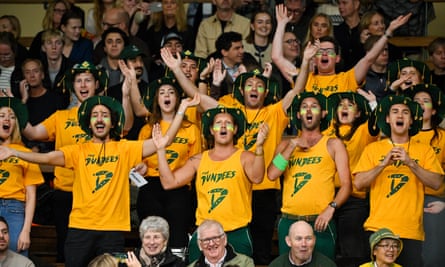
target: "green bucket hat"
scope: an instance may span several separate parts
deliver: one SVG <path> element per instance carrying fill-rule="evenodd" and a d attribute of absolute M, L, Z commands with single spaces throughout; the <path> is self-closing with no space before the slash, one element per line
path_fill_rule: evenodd
<path fill-rule="evenodd" d="M 140 56 L 145 57 L 146 55 L 135 45 L 126 45 L 120 54 L 119 57 L 121 59 L 134 59 L 138 56 Z"/>
<path fill-rule="evenodd" d="M 317 99 L 323 111 L 327 111 L 327 115 L 321 119 L 320 124 L 320 130 L 322 131 L 328 128 L 331 118 L 331 116 L 328 108 L 327 97 L 320 93 L 308 92 L 304 92 L 295 96 L 291 105 L 288 111 L 288 115 L 290 118 L 291 125 L 296 127 L 297 130 L 301 130 L 301 120 L 297 118 L 297 112 L 299 112 L 301 103 L 304 99 L 309 97 L 313 97 Z"/>
<path fill-rule="evenodd" d="M 198 75 L 205 69 L 207 65 L 207 61 L 204 59 L 200 57 L 198 57 L 189 50 L 187 50 L 185 51 L 180 53 L 181 57 L 182 60 L 186 59 L 190 59 L 196 62 L 198 70 Z M 166 76 L 174 76 L 173 72 L 168 68 L 166 72 Z"/>
<path fill-rule="evenodd" d="M 280 89 L 277 81 L 273 78 L 269 78 L 261 74 L 258 68 L 252 71 L 240 74 L 236 79 L 233 86 L 233 95 L 240 103 L 244 104 L 244 97 L 242 93 L 244 89 L 245 83 L 249 78 L 253 77 L 261 79 L 265 83 L 267 96 L 264 101 L 264 106 L 278 102 L 281 98 L 281 89 Z"/>
<path fill-rule="evenodd" d="M 28 111 L 26 105 L 23 104 L 19 99 L 12 97 L 0 97 L 0 107 L 7 107 L 11 108 L 14 112 L 18 120 L 20 130 L 22 130 L 25 128 L 28 121 Z"/>
<path fill-rule="evenodd" d="M 429 94 L 430 95 L 433 102 L 433 107 L 436 111 L 435 117 L 436 115 L 441 120 L 445 118 L 445 96 L 441 90 L 440 88 L 435 85 L 429 84 L 419 84 L 407 89 L 404 93 L 412 99 L 414 99 L 414 97 L 417 93 L 421 92 L 425 92 Z"/>
<path fill-rule="evenodd" d="M 244 114 L 240 109 L 236 108 L 229 108 L 222 106 L 216 108 L 210 109 L 202 114 L 202 129 L 204 137 L 207 138 L 211 137 L 210 128 L 216 115 L 222 113 L 227 113 L 231 115 L 234 119 L 234 121 L 238 128 L 236 133 L 235 138 L 238 139 L 244 134 L 246 126 L 246 120 Z"/>
<path fill-rule="evenodd" d="M 399 236 L 394 234 L 392 231 L 387 228 L 382 228 L 375 232 L 369 237 L 369 241 L 371 250 L 371 259 L 374 260 L 374 258 L 373 251 L 376 245 L 383 239 L 389 239 L 398 240 L 400 243 L 400 249 L 398 250 L 398 254 L 399 256 L 401 252 L 403 247 L 403 243 Z"/>
<path fill-rule="evenodd" d="M 429 83 L 431 78 L 431 76 L 429 68 L 426 64 L 420 61 L 417 61 L 406 58 L 402 59 L 400 59 L 390 63 L 388 66 L 388 79 L 387 77 L 388 86 L 391 84 L 400 77 L 400 73 L 403 68 L 408 67 L 412 67 L 416 68 L 419 72 L 424 83 Z"/>
<path fill-rule="evenodd" d="M 171 85 L 176 91 L 180 99 L 186 97 L 182 89 L 178 83 L 176 79 L 168 76 L 166 76 L 155 80 L 150 83 L 143 98 L 144 103 L 145 107 L 149 110 L 152 110 L 153 104 L 155 100 L 156 93 L 162 85 Z"/>
<path fill-rule="evenodd" d="M 329 113 L 331 117 L 335 117 L 335 115 L 337 112 L 337 108 L 339 104 L 342 99 L 348 99 L 353 102 L 356 103 L 358 108 L 360 112 L 360 117 L 356 119 L 360 125 L 367 121 L 371 113 L 371 109 L 369 105 L 367 100 L 361 95 L 357 93 L 351 92 L 341 92 L 339 93 L 335 93 L 330 95 L 327 100 L 328 102 L 328 107 Z"/>
<path fill-rule="evenodd" d="M 65 76 L 62 81 L 64 85 L 62 90 L 68 89 L 71 93 L 74 89 L 73 83 L 75 75 L 79 73 L 92 73 L 97 81 L 99 81 L 99 88 L 94 93 L 97 94 L 107 89 L 108 83 L 108 77 L 106 71 L 96 66 L 92 63 L 88 61 L 83 62 L 75 65 L 70 69 L 66 71 Z"/>
<path fill-rule="evenodd" d="M 396 104 L 403 104 L 408 106 L 410 110 L 412 119 L 413 121 L 409 129 L 409 136 L 415 136 L 422 127 L 423 121 L 423 111 L 420 105 L 412 100 L 408 97 L 400 95 L 390 95 L 383 98 L 380 102 L 375 111 L 373 124 L 372 129 L 374 132 L 378 127 L 386 136 L 390 137 L 391 133 L 390 125 L 386 121 L 386 117 L 389 113 L 390 107 Z"/>
<path fill-rule="evenodd" d="M 81 105 L 78 111 L 78 119 L 81 129 L 90 136 L 92 136 L 92 132 L 90 128 L 90 118 L 92 109 L 97 105 L 103 105 L 109 108 L 112 114 L 116 112 L 117 122 L 113 122 L 114 126 L 110 131 L 110 137 L 113 139 L 118 139 L 122 136 L 123 132 L 123 128 L 125 123 L 125 117 L 123 108 L 121 104 L 115 99 L 111 97 L 105 96 L 92 96 L 85 100 Z"/>

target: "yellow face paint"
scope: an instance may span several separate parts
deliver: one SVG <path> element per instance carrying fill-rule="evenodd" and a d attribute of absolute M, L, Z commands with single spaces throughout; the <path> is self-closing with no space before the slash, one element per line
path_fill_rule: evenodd
<path fill-rule="evenodd" d="M 265 88 L 262 86 L 260 85 L 256 87 L 256 89 L 259 93 L 263 93 L 265 92 Z M 245 85 L 244 90 L 247 91 L 247 92 L 252 90 L 253 89 L 252 85 Z"/>
<path fill-rule="evenodd" d="M 356 107 L 354 106 L 347 106 L 348 111 L 356 111 Z M 338 111 L 342 111 L 343 110 L 343 106 L 339 105 L 337 109 Z"/>
<path fill-rule="evenodd" d="M 215 131 L 220 131 L 222 126 L 221 123 L 215 123 L 212 128 Z M 232 131 L 233 133 L 234 129 L 234 125 L 231 123 L 226 123 L 226 128 L 228 131 Z"/>
<path fill-rule="evenodd" d="M 315 115 L 320 114 L 320 108 L 316 107 L 312 107 L 311 109 L 310 107 L 311 113 Z M 302 115 L 306 115 L 307 113 L 307 109 L 303 108 L 300 109 L 300 114 Z"/>
<path fill-rule="evenodd" d="M 432 109 L 432 103 L 426 102 L 424 104 L 425 109 L 426 108 Z"/>

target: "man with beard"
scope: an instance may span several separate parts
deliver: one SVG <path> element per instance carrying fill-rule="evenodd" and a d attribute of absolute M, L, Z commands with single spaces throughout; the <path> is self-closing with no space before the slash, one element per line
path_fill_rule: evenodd
<path fill-rule="evenodd" d="M 250 29 L 250 23 L 249 19 L 235 13 L 233 0 L 213 0 L 212 2 L 216 7 L 216 11 L 214 15 L 203 20 L 200 25 L 197 33 L 195 51 L 196 56 L 203 58 L 207 58 L 208 56 L 216 51 L 215 42 L 220 35 L 225 32 L 233 31 L 241 34 L 243 40 L 248 36 Z"/>
<path fill-rule="evenodd" d="M 69 109 L 59 110 L 54 113 L 42 122 L 32 126 L 29 122 L 23 131 L 23 136 L 32 141 L 55 141 L 55 149 L 68 145 L 86 142 L 89 138 L 87 136 L 79 126 L 77 115 L 81 103 L 88 98 L 100 92 L 105 88 L 107 80 L 106 73 L 95 66 L 91 63 L 86 61 L 81 64 L 74 65 L 66 74 L 63 79 L 63 88 L 69 92 L 74 94 L 78 101 L 76 106 Z M 54 173 L 55 175 L 53 182 L 55 191 L 53 197 L 53 211 L 58 215 L 54 217 L 57 236 L 57 262 L 64 262 L 64 247 L 68 226 L 68 220 L 72 205 L 72 188 L 74 176 L 74 172 L 69 169 L 61 167 L 55 167 Z M 131 127 L 131 118 L 128 118 L 129 125 L 126 125 L 126 131 Z"/>
<path fill-rule="evenodd" d="M 289 248 L 286 243 L 286 238 L 290 225 L 296 221 L 303 220 L 313 226 L 316 232 L 317 243 L 315 249 L 335 261 L 335 251 L 336 229 L 335 223 L 332 219 L 336 209 L 346 202 L 351 192 L 351 183 L 347 151 L 340 139 L 324 136 L 321 132 L 329 126 L 329 118 L 327 118 L 327 100 L 324 95 L 307 92 L 296 96 L 290 109 L 291 119 L 301 132 L 299 136 L 291 139 L 285 139 L 277 146 L 274 158 L 268 168 L 268 176 L 271 181 L 279 180 L 280 175 L 284 176 L 283 182 L 281 216 L 278 227 L 279 253 L 280 255 L 288 252 Z M 336 193 L 334 179 L 337 172 L 341 184 Z"/>
<path fill-rule="evenodd" d="M 287 267 L 296 266 L 315 267 L 319 266 L 328 267 L 336 267 L 335 263 L 324 255 L 314 250 L 316 239 L 312 226 L 304 221 L 297 221 L 290 226 L 288 234 L 285 240 L 290 249 L 289 253 L 282 254 L 269 265 L 271 267 Z"/>
<path fill-rule="evenodd" d="M 0 216 L 0 262 L 1 266 L 12 266 L 31 267 L 35 266 L 33 262 L 26 257 L 19 254 L 9 249 L 9 243 L 10 239 L 9 232 L 9 227 L 7 222 L 3 216 Z"/>
<path fill-rule="evenodd" d="M 370 214 L 364 224 L 364 228 L 369 235 L 385 227 L 391 229 L 403 241 L 403 249 L 396 262 L 405 267 L 413 267 L 422 266 L 422 248 L 424 237 L 423 215 L 425 186 L 438 190 L 443 180 L 443 172 L 441 164 L 431 146 L 427 144 L 416 142 L 412 138 L 422 128 L 423 116 L 423 111 L 420 105 L 407 97 L 391 95 L 382 99 L 375 111 L 376 125 L 387 138 L 370 144 L 366 146 L 353 172 L 355 176 L 354 184 L 358 190 L 369 189 L 370 199 Z"/>
<path fill-rule="evenodd" d="M 123 49 L 119 56 L 118 66 L 125 78 L 123 82 L 109 88 L 105 91 L 105 95 L 112 97 L 121 103 L 123 102 L 122 91 L 122 86 L 130 86 L 130 96 L 134 94 L 138 97 L 133 97 L 130 99 L 140 99 L 140 96 L 145 94 L 148 89 L 148 83 L 143 80 L 142 77 L 145 67 L 142 58 L 146 56 L 136 45 L 129 45 Z M 148 115 L 148 111 L 142 113 L 144 116 L 134 116 L 133 126 L 124 138 L 132 140 L 137 140 L 139 131 L 145 123 L 145 119 Z M 132 106 L 136 107 L 141 106 L 140 102 L 132 102 Z"/>
<path fill-rule="evenodd" d="M 100 254 L 124 251 L 124 231 L 130 231 L 130 213 L 129 184 L 128 177 L 130 170 L 140 162 L 143 158 L 155 153 L 157 148 L 151 139 L 140 141 L 119 140 L 123 133 L 126 122 L 123 106 L 113 98 L 105 96 L 93 96 L 83 101 L 79 108 L 78 121 L 81 129 L 92 139 L 88 142 L 61 147 L 57 150 L 46 153 L 23 152 L 8 148 L 0 148 L 0 160 L 15 156 L 29 162 L 52 165 L 68 168 L 74 172 L 73 187 L 73 207 L 70 216 L 68 232 L 65 245 L 66 267 L 84 267 L 96 256 Z M 195 105 L 200 101 L 197 94 L 193 100 L 186 100 L 181 103 L 167 135 L 172 137 L 165 139 L 166 143 L 171 143 L 182 121 L 184 113 L 188 106 Z M 123 92 L 125 98 L 129 98 L 128 91 Z M 128 105 L 126 100 L 123 105 Z"/>

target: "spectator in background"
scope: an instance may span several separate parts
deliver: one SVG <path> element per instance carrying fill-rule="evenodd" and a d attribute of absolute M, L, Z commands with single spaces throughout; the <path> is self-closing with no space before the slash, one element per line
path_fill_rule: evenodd
<path fill-rule="evenodd" d="M 63 55 L 64 40 L 63 33 L 58 30 L 46 30 L 42 36 L 42 45 L 43 57 L 41 60 L 44 66 L 45 77 L 44 80 L 44 87 L 55 93 L 63 96 L 63 105 L 66 107 L 70 104 L 70 92 L 64 88 L 62 81 L 66 72 L 74 65 L 68 58 Z"/>
<path fill-rule="evenodd" d="M 0 214 L 11 223 L 9 229 L 11 240 L 10 246 L 13 251 L 21 254 L 27 257 L 31 239 L 30 235 L 36 202 L 36 191 L 37 185 L 42 184 L 44 181 L 38 165 L 27 162 L 14 157 L 8 160 L 4 160 L 1 165 L 2 181 L 0 185 L 0 200 L 2 203 L 0 210 Z M 0 100 L 0 137 L 2 141 L 0 146 L 6 148 L 15 149 L 21 151 L 31 151 L 22 144 L 21 133 L 27 122 L 28 118 L 28 113 L 25 105 L 19 100 L 15 98 L 3 97 Z"/>
<path fill-rule="evenodd" d="M 34 38 L 30 46 L 29 50 L 31 57 L 40 59 L 42 51 L 42 35 L 45 30 L 55 30 L 60 28 L 62 16 L 69 10 L 70 4 L 65 0 L 55 0 L 49 4 L 44 17 L 42 21 L 42 29 Z"/>
<path fill-rule="evenodd" d="M 377 11 L 368 11 L 362 15 L 359 25 L 360 39 L 363 45 L 369 37 L 373 35 L 381 36 L 381 35 L 385 34 L 386 26 L 383 15 Z M 389 62 L 396 60 L 401 58 L 402 56 L 401 50 L 390 43 L 388 43 Z"/>
<path fill-rule="evenodd" d="M 304 221 L 297 221 L 290 226 L 286 238 L 286 243 L 290 248 L 290 252 L 281 255 L 270 263 L 269 267 L 280 267 L 301 266 L 314 267 L 318 266 L 329 267 L 334 267 L 336 266 L 334 262 L 322 254 L 314 250 L 316 239 L 311 225 Z"/>
<path fill-rule="evenodd" d="M 197 229 L 197 243 L 201 252 L 200 258 L 190 263 L 189 267 L 195 267 L 211 265 L 215 265 L 222 262 L 222 266 L 234 266 L 253 267 L 255 266 L 253 260 L 249 257 L 242 254 L 236 253 L 228 241 L 227 236 L 221 224 L 215 220 L 204 220 Z"/>
<path fill-rule="evenodd" d="M 360 0 L 340 0 L 338 4 L 339 11 L 344 21 L 339 25 L 334 27 L 334 36 L 340 47 L 340 53 L 342 61 L 341 65 L 337 71 L 346 71 L 350 69 L 356 65 L 359 60 L 362 59 L 365 54 L 360 39 L 359 25 L 360 21 L 360 16 L 359 12 L 360 8 Z"/>
<path fill-rule="evenodd" d="M 21 36 L 21 27 L 19 19 L 16 16 L 12 15 L 4 15 L 0 17 L 0 32 L 3 31 L 14 33 L 13 34 L 17 42 L 17 48 L 16 61 L 20 63 L 20 64 L 26 59 L 30 56 L 29 52 L 26 47 L 25 47 L 21 44 L 20 44 L 19 40 Z"/>
<path fill-rule="evenodd" d="M 9 96 L 14 96 L 21 99 L 21 95 L 19 85 L 23 78 L 20 64 L 16 61 L 17 47 L 17 43 L 12 33 L 8 32 L 0 32 L 0 97 Z"/>
<path fill-rule="evenodd" d="M 119 262 L 117 258 L 114 256 L 108 253 L 106 253 L 96 256 L 91 262 L 90 261 L 87 267 L 117 267 L 119 266 Z"/>
<path fill-rule="evenodd" d="M 309 30 L 305 38 L 304 45 L 302 46 L 305 46 L 309 40 L 312 44 L 313 43 L 318 39 L 325 36 L 329 36 L 333 37 L 333 24 L 330 18 L 327 14 L 323 13 L 316 13 L 311 19 L 309 23 Z"/>
<path fill-rule="evenodd" d="M 387 70 L 389 58 L 388 44 L 384 47 L 380 52 L 376 59 L 372 64 L 366 74 L 364 84 L 360 87 L 364 90 L 359 92 L 366 98 L 373 108 L 375 108 L 376 104 L 371 104 L 372 102 L 379 101 L 384 97 L 388 95 L 394 93 L 388 88 L 387 75 Z M 379 39 L 380 39 L 381 35 L 373 35 L 368 37 L 364 44 L 364 50 L 368 53 Z"/>
<path fill-rule="evenodd" d="M 433 68 L 431 71 L 431 75 L 432 79 L 431 83 L 437 85 L 441 89 L 444 94 L 445 92 L 445 37 L 438 37 L 429 44 L 428 50 Z"/>
<path fill-rule="evenodd" d="M 124 49 L 129 43 L 127 35 L 123 31 L 118 28 L 109 28 L 103 32 L 102 36 L 102 40 L 104 40 L 104 49 L 105 55 L 100 62 L 100 67 L 104 69 L 107 73 L 108 77 L 108 87 L 112 87 L 122 82 L 123 76 L 118 64 L 118 60 L 120 59 L 120 55 Z"/>
<path fill-rule="evenodd" d="M 0 261 L 3 266 L 12 266 L 31 267 L 35 267 L 34 263 L 26 257 L 18 254 L 9 248 L 10 240 L 9 230 L 9 226 L 6 220 L 3 216 L 0 216 L 0 240 L 3 242 L 0 242 Z"/>
<path fill-rule="evenodd" d="M 129 34 L 129 21 L 130 19 L 128 13 L 122 8 L 110 8 L 104 13 L 103 20 L 104 31 L 112 27 L 116 27 L 123 31 L 128 36 L 129 44 L 134 45 L 143 52 L 147 56 L 144 59 L 144 64 L 148 69 L 151 64 L 151 54 L 149 50 L 147 45 L 142 40 L 137 37 L 133 36 Z M 102 59 L 105 55 L 104 46 L 104 40 L 100 40 L 95 47 L 93 57 L 93 62 L 98 65 Z M 142 79 L 148 83 L 148 74 L 144 72 Z"/>
<path fill-rule="evenodd" d="M 212 4 L 216 5 L 216 11 L 214 15 L 202 21 L 199 27 L 196 39 L 195 55 L 202 58 L 206 58 L 211 54 L 218 50 L 215 44 L 219 36 L 223 33 L 233 31 L 242 35 L 242 39 L 244 39 L 248 36 L 250 23 L 248 19 L 235 13 L 233 0 L 213 0 Z"/>
<path fill-rule="evenodd" d="M 64 40 L 63 53 L 69 60 L 75 64 L 80 63 L 86 61 L 92 61 L 93 47 L 92 41 L 81 36 L 81 28 L 82 23 L 81 18 L 79 14 L 71 11 L 67 11 L 62 17 L 61 22 L 60 29 L 64 34 Z"/>
<path fill-rule="evenodd" d="M 286 31 L 293 32 L 300 42 L 305 39 L 307 34 L 311 17 L 309 10 L 306 13 L 307 1 L 305 0 L 285 0 L 284 3 L 287 11 L 287 15 L 290 19 L 286 26 Z"/>
<path fill-rule="evenodd" d="M 150 19 L 150 25 L 148 29 L 140 29 L 136 36 L 143 40 L 148 46 L 154 60 L 160 60 L 160 55 L 159 51 L 162 46 L 164 36 L 170 33 L 175 33 L 181 37 L 184 50 L 189 50 L 193 51 L 195 46 L 195 34 L 192 30 L 191 26 L 187 25 L 186 15 L 183 0 L 162 0 L 162 11 L 158 12 L 152 13 Z"/>
<path fill-rule="evenodd" d="M 244 51 L 252 55 L 256 60 L 260 66 L 264 69 L 266 63 L 270 63 L 272 60 L 271 56 L 272 50 L 273 28 L 273 17 L 267 10 L 263 9 L 255 12 L 252 16 L 251 20 L 250 31 L 249 35 L 243 41 Z"/>
<path fill-rule="evenodd" d="M 70 11 L 77 13 L 81 17 L 82 25 L 82 29 L 86 28 L 85 27 L 85 11 L 81 8 L 79 6 L 75 5 L 76 0 L 68 0 L 68 1 L 70 5 Z"/>
<path fill-rule="evenodd" d="M 128 267 L 152 266 L 169 267 L 185 267 L 185 262 L 179 257 L 173 254 L 169 249 L 169 245 L 170 231 L 168 222 L 164 218 L 157 216 L 148 216 L 142 220 L 139 229 L 139 236 L 141 240 L 141 248 L 136 250 L 135 252 L 128 252 L 128 259 L 125 261 Z"/>
<path fill-rule="evenodd" d="M 97 37 L 101 35 L 104 29 L 103 19 L 105 12 L 109 9 L 116 7 L 116 0 L 94 0 L 93 3 L 94 6 L 87 11 L 87 18 L 85 26 L 85 28 L 88 32 Z M 111 27 L 116 27 L 116 25 L 108 25 Z"/>

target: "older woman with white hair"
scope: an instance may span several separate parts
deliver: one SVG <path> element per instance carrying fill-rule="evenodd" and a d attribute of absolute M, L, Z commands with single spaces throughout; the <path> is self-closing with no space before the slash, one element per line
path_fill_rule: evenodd
<path fill-rule="evenodd" d="M 169 232 L 169 226 L 166 220 L 158 216 L 149 216 L 140 223 L 139 231 L 142 244 L 142 247 L 134 252 L 128 252 L 128 258 L 126 261 L 127 267 L 152 267 L 156 266 L 171 267 L 185 267 L 186 265 L 182 259 L 172 254 L 168 248 Z"/>

